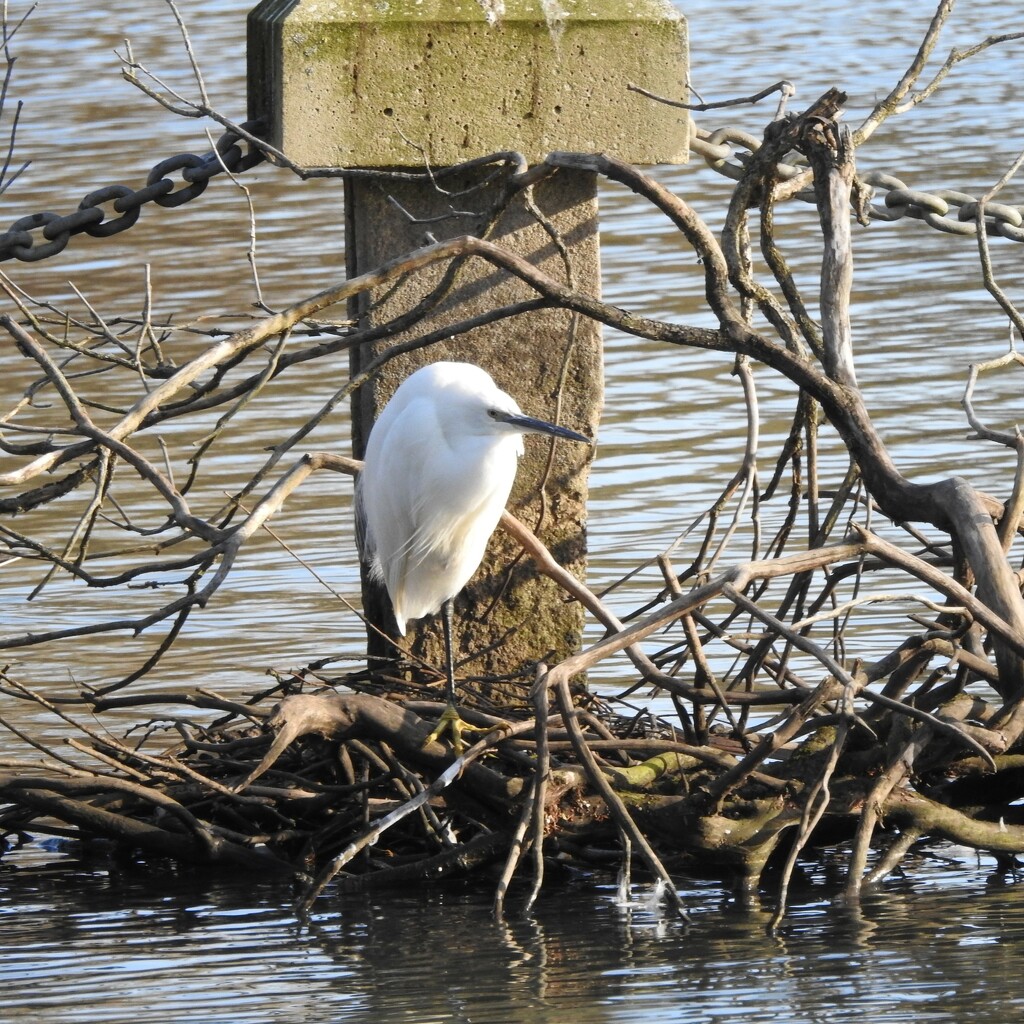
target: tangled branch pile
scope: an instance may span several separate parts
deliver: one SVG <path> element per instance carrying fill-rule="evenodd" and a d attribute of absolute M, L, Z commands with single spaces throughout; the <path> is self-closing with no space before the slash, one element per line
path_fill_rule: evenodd
<path fill-rule="evenodd" d="M 532 689 L 536 709 L 502 707 L 500 715 L 466 710 L 469 720 L 493 731 L 457 759 L 439 742 L 423 743 L 443 707 L 393 679 L 347 678 L 330 687 L 311 672 L 243 705 L 206 693 L 180 696 L 181 703 L 219 713 L 214 723 L 200 727 L 193 716 L 161 720 L 160 728 L 181 734 L 173 748 L 147 753 L 153 727 L 142 741 L 121 740 L 60 713 L 84 737 L 70 742 L 94 762 L 83 766 L 50 749 L 46 772 L 0 774 L 0 826 L 11 849 L 31 833 L 105 841 L 150 857 L 227 866 L 291 878 L 303 888 L 298 907 L 305 912 L 330 880 L 347 889 L 476 871 L 498 878 L 496 900 L 499 910 L 522 858 L 530 852 L 531 903 L 539 891 L 546 863 L 601 873 L 619 864 L 622 848 L 635 851 L 653 876 L 670 882 L 672 872 L 713 871 L 756 886 L 773 856 L 786 862 L 777 918 L 784 912 L 786 884 L 797 854 L 816 832 L 830 843 L 853 840 L 850 881 L 869 884 L 885 877 L 924 835 L 1009 855 L 1024 850 L 1024 817 L 1011 804 L 1019 797 L 1024 759 L 1020 754 L 990 756 L 982 747 L 985 720 L 992 710 L 960 693 L 932 712 L 871 690 L 866 714 L 843 712 L 857 683 L 830 678 L 811 690 L 794 681 L 784 694 L 763 689 L 735 695 L 729 706 L 791 702 L 776 728 L 706 731 L 703 742 L 686 741 L 718 687 L 699 694 L 671 684 L 680 708 L 686 698 L 694 714 L 682 713 L 685 726 L 644 716 L 625 718 L 599 699 L 571 696 L 564 679 L 556 687 L 557 709 L 548 714 L 546 676 Z M 882 854 L 862 876 L 877 823 L 884 823 Z M 148 703 L 125 696 L 105 700 L 98 710 Z M 922 704 L 935 705 L 949 686 L 927 701 L 928 681 L 916 686 Z M 685 917 L 685 909 L 670 884 L 664 891 Z M 43 697 L 22 694 L 57 712 Z M 902 785 L 913 765 L 913 786 Z"/>

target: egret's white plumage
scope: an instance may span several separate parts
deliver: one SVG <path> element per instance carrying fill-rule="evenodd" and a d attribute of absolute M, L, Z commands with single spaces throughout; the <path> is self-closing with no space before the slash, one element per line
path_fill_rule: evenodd
<path fill-rule="evenodd" d="M 390 594 L 398 630 L 404 635 L 408 621 L 435 614 L 464 587 L 477 568 L 507 500 L 523 448 L 523 433 L 542 432 L 586 442 L 586 438 L 562 428 L 523 416 L 514 398 L 498 388 L 484 369 L 468 363 L 440 362 L 421 368 L 404 381 L 372 427 L 355 495 L 363 559 Z"/>
<path fill-rule="evenodd" d="M 507 500 L 523 448 L 523 433 L 545 433 L 590 444 L 588 438 L 564 428 L 523 415 L 514 399 L 497 387 L 489 375 L 476 365 L 458 362 L 436 362 L 415 372 L 402 383 L 371 429 L 356 490 L 357 539 L 372 576 L 384 584 L 390 596 L 398 631 L 404 636 L 409 621 L 442 611 L 446 661 L 445 691 L 447 707 L 426 743 L 449 731 L 456 754 L 463 752 L 462 732 L 467 728 L 456 711 L 451 635 L 451 602 L 475 572 Z"/>

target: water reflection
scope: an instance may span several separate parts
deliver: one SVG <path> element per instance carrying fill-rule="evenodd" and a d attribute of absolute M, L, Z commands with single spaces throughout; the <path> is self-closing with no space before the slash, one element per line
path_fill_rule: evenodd
<path fill-rule="evenodd" d="M 718 885 L 694 886 L 685 894 L 695 920 L 689 928 L 650 903 L 642 886 L 623 907 L 611 885 L 595 889 L 591 881 L 542 896 L 533 919 L 493 920 L 487 887 L 435 886 L 385 894 L 328 895 L 307 928 L 300 929 L 290 915 L 288 890 L 222 878 L 170 877 L 133 868 L 73 868 L 67 863 L 0 869 L 1 975 L 6 1020 L 32 1016 L 49 1021 L 127 1021 L 146 1008 L 159 1008 L 161 1021 L 283 1021 L 548 1022 L 695 1021 L 737 1020 L 810 1024 L 822 1021 L 1006 1021 L 1019 1019 L 1024 999 L 1012 983 L 1024 936 L 1024 902 L 1017 887 L 985 880 L 990 867 L 972 861 L 921 865 L 912 883 L 896 884 L 853 909 L 830 905 L 819 886 L 795 891 L 792 915 L 778 937 L 765 936 L 769 906 L 724 897 Z"/>

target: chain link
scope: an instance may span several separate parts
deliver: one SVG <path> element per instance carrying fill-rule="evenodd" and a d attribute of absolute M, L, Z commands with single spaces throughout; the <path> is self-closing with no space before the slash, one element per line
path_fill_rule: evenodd
<path fill-rule="evenodd" d="M 871 202 L 867 208 L 871 219 L 892 222 L 907 217 L 919 220 L 942 232 L 970 236 L 977 235 L 977 198 L 962 192 L 944 189 L 929 192 L 913 189 L 900 179 L 884 172 L 871 171 L 859 176 L 862 182 L 884 193 L 883 203 Z M 760 141 L 750 134 L 728 127 L 711 132 L 696 128 L 690 143 L 691 150 L 703 158 L 709 167 L 734 180 L 739 180 L 751 155 L 760 147 Z M 1024 207 L 995 203 L 985 203 L 986 233 L 1024 243 Z M 783 163 L 778 165 L 780 179 L 786 181 L 805 171 L 806 167 Z M 815 200 L 810 189 L 797 193 L 797 198 L 810 202 Z M 949 216 L 954 207 L 957 215 Z"/>
<path fill-rule="evenodd" d="M 160 161 L 149 172 L 145 186 L 137 190 L 118 184 L 105 186 L 88 194 L 73 213 L 63 216 L 48 211 L 19 218 L 0 237 L 0 262 L 13 259 L 32 263 L 61 253 L 72 236 L 83 232 L 94 237 L 110 237 L 131 227 L 138 220 L 143 206 L 151 201 L 164 208 L 179 207 L 202 194 L 211 178 L 224 171 L 242 172 L 265 160 L 264 153 L 230 130 L 216 142 L 215 150 L 201 156 L 185 152 Z M 929 192 L 912 189 L 894 175 L 873 171 L 860 176 L 862 182 L 884 193 L 883 203 L 871 202 L 867 208 L 872 219 L 889 222 L 911 217 L 945 233 L 975 236 L 978 199 L 965 193 L 945 189 Z M 695 128 L 690 146 L 715 171 L 738 181 L 752 153 L 760 147 L 760 141 L 751 134 L 727 126 L 711 132 Z M 987 232 L 993 235 L 1024 243 L 1024 207 L 989 202 L 985 207 Z M 798 164 L 779 163 L 779 178 L 788 181 L 807 170 Z M 796 197 L 813 203 L 812 190 L 798 192 Z M 240 127 L 251 133 L 259 125 L 249 121 Z M 179 175 L 183 183 L 176 185 L 171 175 Z"/>
<path fill-rule="evenodd" d="M 143 206 L 150 202 L 169 208 L 180 206 L 201 195 L 211 178 L 227 170 L 233 173 L 245 171 L 264 160 L 264 154 L 232 131 L 228 131 L 215 143 L 215 150 L 201 156 L 189 153 L 181 154 L 160 161 L 149 172 L 145 186 L 138 190 L 119 184 L 102 187 L 85 196 L 76 211 L 64 216 L 49 212 L 33 214 L 16 220 L 0 237 L 0 262 L 13 259 L 34 263 L 62 252 L 72 236 L 83 232 L 95 237 L 109 237 L 129 228 L 138 220 Z M 255 121 L 240 126 L 250 132 L 259 126 Z M 178 175 L 183 183 L 176 185 L 173 175 Z"/>

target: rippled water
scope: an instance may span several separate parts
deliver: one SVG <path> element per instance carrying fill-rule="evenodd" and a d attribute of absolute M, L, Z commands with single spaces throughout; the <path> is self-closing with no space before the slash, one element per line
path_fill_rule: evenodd
<path fill-rule="evenodd" d="M 969 853 L 961 858 L 918 865 L 915 883 L 896 883 L 855 909 L 829 906 L 820 887 L 796 890 L 792 913 L 779 936 L 765 937 L 768 910 L 723 896 L 717 884 L 694 885 L 683 891 L 694 920 L 688 928 L 669 916 L 637 885 L 624 903 L 613 886 L 571 885 L 541 899 L 532 918 L 496 922 L 490 914 L 489 893 L 478 887 L 425 887 L 417 891 L 332 897 L 304 930 L 296 925 L 278 888 L 211 878 L 170 878 L 135 870 L 54 864 L 0 868 L 2 1020 L 88 1021 L 335 1022 L 399 1021 L 419 1024 L 535 1022 L 747 1022 L 758 1024 L 1010 1022 L 1021 1019 L 1024 999 L 1016 983 L 1024 925 L 1021 890 L 987 874 Z"/>
<path fill-rule="evenodd" d="M 799 901 L 781 940 L 764 937 L 765 911 L 742 907 L 711 884 L 690 891 L 696 923 L 686 931 L 641 901 L 619 907 L 613 890 L 585 885 L 543 898 L 535 920 L 499 927 L 489 917 L 489 893 L 454 889 L 328 900 L 309 931 L 299 931 L 289 913 L 290 893 L 228 879 L 175 878 L 71 861 L 42 849 L 0 864 L 0 1019 L 258 1021 L 564 1021 L 1010 1021 L 1022 1017 L 1016 981 L 1024 914 L 1018 889 L 990 878 L 991 864 L 968 857 L 918 865 L 912 878 L 855 911 L 835 908 L 817 887 Z M 977 282 L 975 244 L 906 222 L 856 230 L 855 335 L 859 375 L 875 416 L 903 471 L 926 479 L 956 471 L 1006 494 L 1013 468 L 989 449 L 968 441 L 959 401 L 969 363 L 1004 351 L 1006 330 Z M 4 201 L 5 218 L 49 208 L 64 212 L 99 184 L 140 181 L 156 158 L 209 146 L 196 125 L 165 113 L 120 80 L 113 52 L 130 35 L 138 58 L 181 88 L 190 89 L 173 21 L 158 0 L 41 3 L 20 36 L 13 95 L 27 101 L 19 144 L 34 166 Z M 597 590 L 664 549 L 717 494 L 742 454 L 742 398 L 727 357 L 644 343 L 606 334 L 607 402 L 592 480 L 590 582 Z M 770 5 L 701 0 L 682 5 L 690 20 L 692 80 L 707 100 L 750 93 L 785 76 L 798 84 L 798 107 L 835 83 L 850 92 L 848 120 L 855 124 L 910 61 L 929 6 L 881 2 Z M 158 312 L 177 317 L 245 309 L 254 297 L 246 265 L 247 211 L 241 192 L 219 181 L 200 200 L 178 211 L 147 210 L 137 227 L 111 241 L 76 238 L 63 257 L 36 266 L 3 268 L 33 294 L 76 305 L 69 279 L 106 315 L 139 311 L 144 265 L 150 263 Z M 149 688 L 254 689 L 268 666 L 298 666 L 331 651 L 358 659 L 363 647 L 361 626 L 322 585 L 269 538 L 258 538 L 213 606 L 198 616 Z M 861 169 L 887 169 L 920 188 L 947 187 L 978 194 L 997 179 L 1023 144 L 1017 88 L 1023 69 L 1020 48 L 993 50 L 957 71 L 940 95 L 881 132 L 859 155 Z M 260 276 L 267 303 L 280 307 L 342 278 L 344 266 L 340 188 L 261 167 L 244 176 L 258 210 Z M 647 315 L 705 324 L 700 268 L 669 226 L 620 189 L 601 194 L 603 288 L 606 299 Z M 355 598 L 358 588 L 344 480 L 313 480 L 272 525 L 336 590 Z M 244 17 L 249 0 L 181 1 L 214 102 L 234 117 L 244 114 Z M 220 455 L 225 472 L 243 473 L 337 386 L 318 370 L 292 374 L 259 415 L 242 419 Z M 149 649 L 142 641 L 104 641 L 19 655 L 17 676 L 46 690 L 109 680 Z M 59 583 L 28 607 L 18 567 L 0 568 L 3 630 L 81 621 L 95 598 Z M 1011 4 L 966 3 L 938 50 L 1021 27 Z M 729 185 L 696 163 L 656 174 L 715 222 Z M 795 272 L 808 282 L 817 247 L 813 210 L 796 207 L 780 214 Z M 792 392 L 761 370 L 758 377 L 765 457 L 787 428 Z M 1009 374 L 990 383 L 986 405 L 1007 424 L 1020 415 L 1020 378 Z M 759 135 L 767 107 L 698 115 L 702 127 L 733 124 Z M 346 417 L 337 414 L 312 437 L 310 446 L 348 451 Z M 997 267 L 1011 288 L 1020 284 L 1021 247 L 995 242 Z M 654 577 L 641 576 L 612 599 L 620 613 L 646 601 Z M 36 722 L 44 739 L 60 741 L 60 725 Z M 19 383 L 5 373 L 3 395 Z"/>

